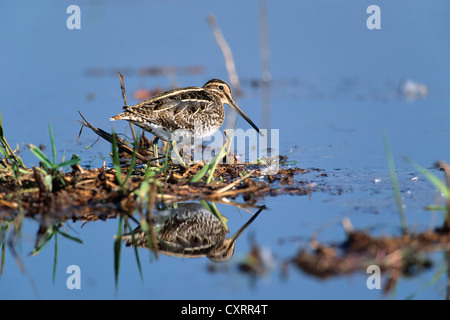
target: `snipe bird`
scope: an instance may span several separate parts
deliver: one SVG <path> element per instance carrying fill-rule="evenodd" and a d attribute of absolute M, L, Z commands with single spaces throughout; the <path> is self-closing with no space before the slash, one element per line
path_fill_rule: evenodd
<path fill-rule="evenodd" d="M 215 262 L 225 261 L 230 259 L 234 252 L 236 241 L 246 228 L 256 219 L 259 214 L 265 207 L 261 207 L 232 237 L 226 238 L 227 231 L 218 218 L 208 210 L 201 203 L 180 203 L 176 209 L 171 209 L 162 214 L 153 216 L 153 229 L 155 233 L 158 253 L 183 258 L 193 258 L 206 257 Z M 148 248 L 148 235 L 138 227 L 134 231 L 135 244 L 139 247 Z M 132 234 L 124 234 L 122 239 L 128 247 L 133 245 Z"/>
<path fill-rule="evenodd" d="M 171 143 L 176 155 L 183 166 L 185 166 L 183 161 L 179 155 L 176 145 L 178 143 L 191 143 L 191 138 L 200 139 L 210 136 L 218 130 L 223 124 L 225 116 L 224 104 L 228 104 L 254 128 L 257 132 L 261 134 L 259 129 L 241 109 L 237 106 L 232 97 L 230 86 L 224 81 L 217 79 L 211 79 L 202 87 L 189 87 L 170 90 L 154 96 L 142 102 L 132 106 L 123 106 L 124 111 L 116 116 L 110 118 L 111 121 L 118 120 L 127 120 L 153 134 L 158 138 Z"/>

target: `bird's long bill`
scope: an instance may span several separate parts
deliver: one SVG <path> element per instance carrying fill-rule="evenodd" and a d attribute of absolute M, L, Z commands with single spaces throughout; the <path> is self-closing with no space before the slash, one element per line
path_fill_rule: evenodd
<path fill-rule="evenodd" d="M 259 129 L 250 119 L 236 104 L 232 99 L 232 98 L 228 96 L 228 104 L 242 117 L 258 132 L 262 137 L 263 135 Z"/>
<path fill-rule="evenodd" d="M 230 247 L 234 244 L 237 239 L 242 233 L 257 217 L 266 207 L 264 206 L 262 206 L 241 228 L 231 237 Z"/>

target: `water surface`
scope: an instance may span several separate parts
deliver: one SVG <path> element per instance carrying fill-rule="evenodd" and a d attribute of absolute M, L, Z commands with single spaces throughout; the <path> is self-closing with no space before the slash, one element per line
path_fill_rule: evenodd
<path fill-rule="evenodd" d="M 209 272 L 211 262 L 205 258 L 184 259 L 162 256 L 156 261 L 146 250 L 140 249 L 144 281 L 140 280 L 133 249 L 123 247 L 118 292 L 114 290 L 113 237 L 117 232 L 117 219 L 82 224 L 76 221 L 67 232 L 83 239 L 83 245 L 60 237 L 56 280 L 52 284 L 53 242 L 36 256 L 30 256 L 38 223 L 32 220 L 25 220 L 19 251 L 28 273 L 21 273 L 10 252 L 6 249 L 6 262 L 0 282 L 0 298 L 5 299 L 110 299 L 385 299 L 380 290 L 367 290 L 365 273 L 320 280 L 307 275 L 290 265 L 286 276 L 281 265 L 308 244 L 311 235 L 320 230 L 318 239 L 327 243 L 345 240 L 341 219 L 348 216 L 355 228 L 370 228 L 376 234 L 400 234 L 400 222 L 393 199 L 382 136 L 386 131 L 391 143 L 408 221 L 412 229 L 420 231 L 440 223 L 441 216 L 425 211 L 423 207 L 443 200 L 433 186 L 401 158 L 407 156 L 428 169 L 436 160 L 450 160 L 450 153 L 446 139 L 449 135 L 449 60 L 450 40 L 448 36 L 450 7 L 447 1 L 395 3 L 380 0 L 382 29 L 369 31 L 366 26 L 368 4 L 357 1 L 326 1 L 319 4 L 288 1 L 267 1 L 272 84 L 270 90 L 270 128 L 280 129 L 280 154 L 286 154 L 300 168 L 322 168 L 328 177 L 317 178 L 314 173 L 297 177 L 326 186 L 309 197 L 288 195 L 262 199 L 260 203 L 268 207 L 239 240 L 233 258 L 216 272 Z M 101 166 L 111 147 L 103 140 L 86 150 L 97 138 L 86 128 L 77 144 L 79 109 L 96 126 L 130 134 L 127 123 L 109 123 L 109 117 L 117 113 L 123 104 L 117 72 L 124 73 L 129 105 L 138 102 L 132 93 L 140 89 L 169 88 L 174 82 L 180 86 L 202 85 L 211 78 L 229 79 L 222 55 L 206 20 L 207 14 L 214 14 L 232 50 L 244 93 L 237 101 L 256 124 L 262 123 L 263 91 L 250 85 L 261 78 L 258 1 L 210 3 L 206 0 L 188 4 L 182 1 L 136 1 L 132 3 L 78 1 L 82 18 L 80 31 L 66 28 L 68 0 L 55 3 L 16 1 L 0 4 L 0 67 L 2 71 L 0 90 L 0 108 L 7 138 L 12 146 L 18 145 L 25 163 L 37 165 L 38 161 L 26 148 L 28 143 L 49 145 L 48 124 L 52 123 L 59 155 L 80 154 L 83 165 Z M 416 298 L 441 299 L 445 296 L 445 277 L 422 290 L 444 264 L 443 254 L 436 253 L 432 268 L 413 278 L 401 279 L 394 298 L 402 299 L 417 292 Z M 273 256 L 272 269 L 256 279 L 238 270 L 237 265 L 251 249 L 252 239 Z M 139 69 L 149 67 L 187 67 L 201 66 L 200 74 L 181 73 L 173 75 L 139 76 Z M 228 217 L 230 230 L 237 230 L 250 215 L 230 206 L 220 206 L 221 212 Z M 407 79 L 425 85 L 429 91 L 426 96 L 408 98 L 398 89 Z M 66 267 L 73 264 L 80 266 L 82 273 L 82 290 L 68 290 Z M 434 174 L 443 177 L 437 169 L 430 169 Z"/>

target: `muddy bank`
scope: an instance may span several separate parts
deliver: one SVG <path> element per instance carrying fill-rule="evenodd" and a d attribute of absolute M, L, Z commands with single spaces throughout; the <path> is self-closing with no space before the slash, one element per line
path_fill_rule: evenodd
<path fill-rule="evenodd" d="M 135 211 L 138 205 L 138 194 L 143 183 L 146 179 L 143 168 L 136 168 L 127 181 L 126 186 L 122 186 L 118 179 L 117 170 L 105 167 L 85 170 L 79 166 L 73 166 L 72 171 L 60 174 L 52 179 L 50 187 L 47 181 L 47 175 L 37 168 L 23 170 L 21 177 L 16 177 L 10 172 L 3 172 L 0 188 L 0 209 L 2 218 L 22 211 L 28 216 L 44 215 L 64 219 L 77 219 L 81 218 L 102 219 L 122 213 L 131 214 Z M 276 174 L 268 176 L 263 175 L 258 167 L 253 167 L 251 171 L 244 165 L 237 165 L 219 164 L 214 173 L 215 182 L 207 183 L 203 181 L 191 182 L 192 178 L 202 169 L 204 165 L 196 164 L 186 168 L 176 165 L 172 165 L 165 171 L 152 176 L 152 181 L 158 185 L 155 196 L 159 202 L 178 202 L 202 199 L 212 201 L 225 203 L 237 200 L 247 204 L 253 204 L 267 196 L 274 196 L 282 194 L 307 195 L 314 191 L 313 182 L 300 179 L 303 174 L 317 171 L 317 175 L 321 175 L 321 169 L 305 169 L 294 168 L 282 169 Z M 125 181 L 127 177 L 127 171 L 121 172 L 121 180 Z"/>

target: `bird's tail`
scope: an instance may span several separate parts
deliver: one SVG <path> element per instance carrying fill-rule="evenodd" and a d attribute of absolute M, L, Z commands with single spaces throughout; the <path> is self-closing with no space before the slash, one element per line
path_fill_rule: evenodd
<path fill-rule="evenodd" d="M 121 113 L 114 116 L 110 118 L 110 121 L 123 120 L 129 120 L 131 115 L 133 115 L 129 112 L 125 111 Z"/>
<path fill-rule="evenodd" d="M 131 120 L 132 113 L 128 111 L 128 106 L 124 106 L 123 109 L 124 111 L 121 113 L 114 116 L 110 118 L 110 121 L 123 120 Z"/>

